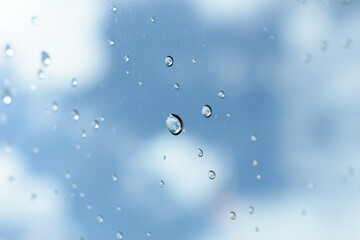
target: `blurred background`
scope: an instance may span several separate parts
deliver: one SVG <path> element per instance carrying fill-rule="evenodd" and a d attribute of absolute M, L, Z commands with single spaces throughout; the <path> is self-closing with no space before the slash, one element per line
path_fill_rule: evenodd
<path fill-rule="evenodd" d="M 92 1 L 0 0 L 0 240 L 80 240 L 105 239 L 210 240 L 267 239 L 318 240 L 359 239 L 360 207 L 360 107 L 360 62 L 360 2 L 355 0 L 209 0 L 177 1 L 155 0 Z M 203 108 L 204 104 L 210 106 L 211 114 Z"/>

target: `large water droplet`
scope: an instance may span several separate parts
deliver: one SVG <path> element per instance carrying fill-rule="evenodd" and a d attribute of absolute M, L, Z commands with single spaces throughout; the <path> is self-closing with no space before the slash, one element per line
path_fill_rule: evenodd
<path fill-rule="evenodd" d="M 50 56 L 47 52 L 43 51 L 41 53 L 41 61 L 42 65 L 46 67 L 50 65 L 52 62 L 52 60 Z"/>
<path fill-rule="evenodd" d="M 214 180 L 216 176 L 215 172 L 212 170 L 211 169 L 208 173 L 209 178 L 212 180 Z"/>
<path fill-rule="evenodd" d="M 165 64 L 167 67 L 171 67 L 173 65 L 174 61 L 172 57 L 171 56 L 167 56 L 165 59 Z"/>
<path fill-rule="evenodd" d="M 116 234 L 116 238 L 119 239 L 123 239 L 123 235 L 121 231 L 118 231 Z"/>
<path fill-rule="evenodd" d="M 11 45 L 6 45 L 5 50 L 5 55 L 8 57 L 12 57 L 14 54 L 14 50 L 9 46 Z"/>
<path fill-rule="evenodd" d="M 248 209 L 249 214 L 253 214 L 254 212 L 254 207 L 250 206 Z"/>
<path fill-rule="evenodd" d="M 75 87 L 78 85 L 78 82 L 76 78 L 73 78 L 71 82 L 71 84 L 74 88 Z"/>
<path fill-rule="evenodd" d="M 96 120 L 95 119 L 92 123 L 92 126 L 94 130 L 98 130 L 100 126 L 99 122 Z"/>
<path fill-rule="evenodd" d="M 72 118 L 74 121 L 78 121 L 80 117 L 79 114 L 79 113 L 75 108 L 72 112 Z"/>
<path fill-rule="evenodd" d="M 230 211 L 229 213 L 229 217 L 231 220 L 235 220 L 236 218 L 236 213 L 234 211 Z"/>
<path fill-rule="evenodd" d="M 198 157 L 202 157 L 203 156 L 203 152 L 201 148 L 198 148 Z"/>
<path fill-rule="evenodd" d="M 212 110 L 210 106 L 208 105 L 204 105 L 202 108 L 202 115 L 207 118 L 209 118 L 212 114 Z"/>
<path fill-rule="evenodd" d="M 104 218 L 101 214 L 97 216 L 97 218 L 98 222 L 103 223 L 104 219 Z"/>
<path fill-rule="evenodd" d="M 182 120 L 178 115 L 174 114 L 170 114 L 166 120 L 166 125 L 168 129 L 173 135 L 177 135 L 181 133 L 183 128 L 183 124 Z"/>
<path fill-rule="evenodd" d="M 165 184 L 163 180 L 162 179 L 159 183 L 160 188 L 163 188 Z"/>
<path fill-rule="evenodd" d="M 12 100 L 12 98 L 10 94 L 11 93 L 6 92 L 3 98 L 3 100 L 4 104 L 8 105 L 11 104 Z"/>
<path fill-rule="evenodd" d="M 224 91 L 219 91 L 218 96 L 223 99 L 225 96 L 225 95 Z"/>

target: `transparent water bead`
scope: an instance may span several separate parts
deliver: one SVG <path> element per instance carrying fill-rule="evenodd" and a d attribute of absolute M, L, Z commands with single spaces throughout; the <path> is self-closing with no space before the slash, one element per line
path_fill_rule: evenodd
<path fill-rule="evenodd" d="M 202 114 L 205 118 L 209 118 L 212 114 L 212 110 L 210 106 L 208 105 L 204 105 L 202 108 Z"/>
<path fill-rule="evenodd" d="M 116 238 L 119 239 L 123 239 L 123 235 L 121 231 L 118 231 L 116 234 Z"/>
<path fill-rule="evenodd" d="M 170 133 L 174 135 L 179 135 L 182 131 L 183 128 L 183 124 L 182 120 L 178 115 L 174 114 L 170 114 L 166 120 L 166 125 Z"/>
<path fill-rule="evenodd" d="M 44 67 L 45 67 L 49 66 L 52 62 L 52 60 L 50 56 L 47 52 L 43 51 L 41 53 L 41 62 Z"/>
<path fill-rule="evenodd" d="M 169 67 L 173 66 L 174 61 L 172 57 L 171 56 L 167 56 L 165 59 L 165 64 L 168 68 Z"/>
<path fill-rule="evenodd" d="M 259 172 L 256 176 L 257 180 L 261 180 L 262 177 L 260 173 Z"/>
<path fill-rule="evenodd" d="M 214 180 L 216 176 L 215 172 L 212 170 L 211 169 L 208 173 L 209 179 Z"/>
<path fill-rule="evenodd" d="M 174 87 L 175 90 L 178 90 L 179 88 L 179 84 L 177 83 L 175 83 L 173 87 Z"/>
<path fill-rule="evenodd" d="M 203 156 L 203 152 L 201 148 L 198 148 L 198 157 L 202 157 Z"/>
<path fill-rule="evenodd" d="M 150 17 L 150 22 L 153 23 L 155 22 L 155 19 L 152 17 Z"/>
<path fill-rule="evenodd" d="M 97 218 L 98 222 L 103 223 L 104 222 L 104 218 L 101 214 L 97 216 Z"/>
<path fill-rule="evenodd" d="M 31 19 L 31 21 L 33 25 L 37 25 L 39 23 L 39 19 L 35 16 L 34 15 Z"/>
<path fill-rule="evenodd" d="M 197 60 L 194 58 L 193 60 L 192 58 L 192 63 L 195 64 L 196 64 Z"/>
<path fill-rule="evenodd" d="M 5 54 L 7 57 L 11 57 L 14 56 L 14 50 L 12 49 L 10 45 L 6 45 L 5 48 Z"/>
<path fill-rule="evenodd" d="M 160 188 L 163 188 L 165 184 L 163 180 L 162 179 L 159 183 Z"/>
<path fill-rule="evenodd" d="M 42 70 L 38 70 L 38 74 L 37 72 L 38 78 L 39 80 L 43 80 L 45 78 L 45 74 Z"/>
<path fill-rule="evenodd" d="M 71 173 L 70 172 L 66 172 L 65 174 L 65 178 L 68 179 L 72 178 L 71 177 Z"/>
<path fill-rule="evenodd" d="M 229 217 L 231 220 L 235 220 L 236 218 L 236 213 L 234 211 L 230 211 L 229 213 Z"/>
<path fill-rule="evenodd" d="M 111 5 L 111 10 L 114 14 L 117 10 L 117 7 L 114 5 L 112 7 Z"/>
<path fill-rule="evenodd" d="M 59 107 L 57 102 L 53 102 L 52 105 L 52 107 L 51 107 L 53 111 L 57 111 Z"/>
<path fill-rule="evenodd" d="M 84 139 L 87 138 L 87 133 L 85 129 L 82 129 L 81 133 L 81 137 Z"/>
<path fill-rule="evenodd" d="M 249 214 L 253 214 L 254 212 L 254 207 L 250 206 L 248 209 Z"/>
<path fill-rule="evenodd" d="M 3 100 L 4 104 L 8 105 L 11 104 L 12 100 L 12 98 L 10 94 L 9 93 L 5 93 L 5 97 L 4 95 Z"/>
<path fill-rule="evenodd" d="M 257 160 L 253 160 L 253 165 L 254 167 L 258 166 L 258 161 Z"/>
<path fill-rule="evenodd" d="M 116 208 L 117 211 L 121 211 L 121 206 L 119 204 Z"/>
<path fill-rule="evenodd" d="M 219 91 L 218 95 L 222 100 L 225 96 L 225 95 L 224 91 Z"/>
<path fill-rule="evenodd" d="M 113 174 L 111 177 L 114 182 L 118 180 L 118 178 L 116 174 Z"/>
<path fill-rule="evenodd" d="M 75 108 L 72 112 L 72 118 L 74 121 L 78 121 L 80 118 L 79 113 Z"/>
<path fill-rule="evenodd" d="M 250 138 L 252 142 L 257 142 L 258 141 L 258 137 L 256 135 L 252 135 Z"/>
<path fill-rule="evenodd" d="M 113 46 L 115 42 L 113 41 L 115 40 L 109 39 L 108 42 L 109 45 L 112 46 Z"/>
<path fill-rule="evenodd" d="M 39 148 L 36 146 L 34 146 L 32 150 L 34 154 L 38 154 L 39 152 Z"/>
<path fill-rule="evenodd" d="M 76 87 L 78 84 L 78 80 L 75 78 L 74 77 L 71 81 L 71 85 L 74 87 Z"/>
<path fill-rule="evenodd" d="M 98 130 L 100 127 L 100 125 L 98 121 L 96 120 L 95 119 L 92 123 L 92 126 L 94 130 Z"/>
<path fill-rule="evenodd" d="M 124 58 L 125 62 L 129 62 L 130 60 L 129 56 L 127 55 L 125 55 Z"/>
<path fill-rule="evenodd" d="M 89 202 L 86 206 L 87 209 L 90 210 L 92 209 L 92 206 Z"/>

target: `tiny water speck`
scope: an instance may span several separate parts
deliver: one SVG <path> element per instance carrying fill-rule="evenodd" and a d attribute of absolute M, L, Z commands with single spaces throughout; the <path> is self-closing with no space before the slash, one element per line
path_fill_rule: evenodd
<path fill-rule="evenodd" d="M 257 142 L 258 141 L 258 137 L 256 135 L 252 135 L 250 138 L 252 142 Z"/>
<path fill-rule="evenodd" d="M 149 231 L 145 234 L 149 237 L 151 237 L 151 232 Z"/>
<path fill-rule="evenodd" d="M 103 223 L 104 221 L 104 217 L 102 215 L 98 215 L 97 218 L 98 222 Z"/>
<path fill-rule="evenodd" d="M 234 211 L 230 211 L 229 213 L 229 217 L 231 220 L 235 220 L 236 218 L 236 213 Z"/>
<path fill-rule="evenodd" d="M 127 55 L 125 55 L 124 58 L 125 62 L 129 62 L 130 60 L 129 56 Z"/>
<path fill-rule="evenodd" d="M 121 206 L 119 204 L 116 208 L 117 211 L 121 211 Z"/>
<path fill-rule="evenodd" d="M 114 4 L 111 8 L 111 11 L 115 13 L 117 10 L 117 8 Z"/>
<path fill-rule="evenodd" d="M 254 207 L 250 206 L 249 208 L 248 206 L 248 210 L 249 214 L 253 214 L 254 212 Z"/>
<path fill-rule="evenodd" d="M 82 198 L 86 197 L 85 196 L 84 192 L 80 192 L 79 196 Z"/>
<path fill-rule="evenodd" d="M 222 100 L 225 96 L 225 95 L 224 91 L 219 91 L 218 95 Z"/>
<path fill-rule="evenodd" d="M 39 23 L 39 19 L 35 16 L 34 15 L 31 19 L 31 21 L 33 25 L 37 25 Z"/>
<path fill-rule="evenodd" d="M 211 169 L 208 173 L 209 179 L 214 180 L 216 176 L 215 172 L 212 170 Z"/>
<path fill-rule="evenodd" d="M 192 58 L 192 63 L 195 64 L 196 64 L 197 60 L 194 58 L 193 60 Z"/>
<path fill-rule="evenodd" d="M 87 133 L 85 129 L 82 129 L 81 134 L 81 136 L 84 140 L 87 136 Z"/>
<path fill-rule="evenodd" d="M 5 50 L 5 55 L 8 57 L 12 57 L 14 55 L 14 51 L 11 47 L 10 45 L 6 45 Z"/>
<path fill-rule="evenodd" d="M 71 82 L 71 84 L 74 88 L 75 87 L 78 85 L 78 82 L 76 78 L 73 78 Z"/>
<path fill-rule="evenodd" d="M 57 111 L 59 107 L 57 102 L 53 102 L 51 108 L 53 111 Z"/>
<path fill-rule="evenodd" d="M 45 78 L 45 74 L 41 69 L 39 70 L 38 71 L 37 75 L 39 80 L 43 80 Z"/>
<path fill-rule="evenodd" d="M 121 231 L 118 231 L 116 234 L 116 238 L 119 239 L 123 239 L 123 235 Z"/>
<path fill-rule="evenodd" d="M 166 160 L 167 159 L 166 155 L 163 155 L 163 160 Z"/>
<path fill-rule="evenodd" d="M 65 174 L 65 178 L 68 179 L 72 178 L 71 177 L 71 173 L 70 172 L 66 172 Z"/>
<path fill-rule="evenodd" d="M 311 54 L 307 53 L 305 53 L 302 57 L 304 62 L 306 63 L 310 63 L 311 62 L 313 58 Z"/>
<path fill-rule="evenodd" d="M 98 130 L 100 127 L 100 125 L 98 121 L 96 120 L 95 119 L 92 123 L 92 126 L 94 130 Z"/>
<path fill-rule="evenodd" d="M 35 148 L 34 146 L 32 150 L 34 154 L 38 154 L 39 153 L 39 149 L 36 145 Z"/>
<path fill-rule="evenodd" d="M 343 40 L 343 44 L 342 45 L 344 49 L 350 49 L 352 46 L 352 39 L 350 38 L 346 38 Z"/>
<path fill-rule="evenodd" d="M 80 117 L 79 113 L 75 108 L 72 112 L 72 118 L 74 121 L 78 121 Z"/>
<path fill-rule="evenodd" d="M 113 46 L 115 42 L 113 41 L 115 40 L 109 39 L 108 42 L 109 45 L 112 46 Z"/>
<path fill-rule="evenodd" d="M 177 83 L 175 83 L 173 87 L 174 87 L 175 90 L 178 90 L 179 88 L 179 84 Z"/>
<path fill-rule="evenodd" d="M 155 20 L 152 16 L 150 19 L 151 24 L 152 23 L 156 22 L 155 21 Z"/>
<path fill-rule="evenodd" d="M 92 206 L 89 202 L 86 206 L 87 209 L 90 210 L 92 209 Z"/>
<path fill-rule="evenodd" d="M 167 56 L 165 59 L 165 64 L 168 68 L 169 67 L 173 66 L 174 61 L 172 57 L 171 56 Z"/>
<path fill-rule="evenodd" d="M 72 186 L 73 189 L 77 189 L 78 187 L 79 186 L 75 183 L 73 183 Z"/>
<path fill-rule="evenodd" d="M 183 128 L 183 124 L 182 120 L 178 115 L 174 114 L 170 114 L 166 120 L 166 125 L 170 133 L 174 135 L 179 135 L 182 131 Z"/>
<path fill-rule="evenodd" d="M 117 181 L 118 179 L 117 175 L 115 174 L 114 173 L 111 177 L 113 181 Z"/>
<path fill-rule="evenodd" d="M 163 188 L 165 184 L 163 180 L 162 179 L 159 183 L 160 188 Z"/>
<path fill-rule="evenodd" d="M 203 150 L 200 148 L 198 148 L 198 157 L 202 157 L 203 155 Z"/>
<path fill-rule="evenodd" d="M 212 110 L 210 106 L 208 105 L 204 105 L 202 108 L 202 114 L 205 118 L 209 118 L 212 114 Z"/>
<path fill-rule="evenodd" d="M 46 67 L 50 65 L 52 62 L 52 60 L 50 56 L 47 52 L 43 51 L 41 53 L 41 61 L 42 65 Z"/>
<path fill-rule="evenodd" d="M 253 165 L 254 167 L 258 166 L 258 161 L 257 160 L 253 160 Z"/>
<path fill-rule="evenodd" d="M 261 180 L 262 177 L 261 174 L 258 173 L 256 176 L 257 181 L 258 180 Z"/>

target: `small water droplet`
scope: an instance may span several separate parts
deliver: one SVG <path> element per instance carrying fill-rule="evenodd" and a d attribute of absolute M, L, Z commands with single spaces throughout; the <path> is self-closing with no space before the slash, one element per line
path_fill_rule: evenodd
<path fill-rule="evenodd" d="M 65 174 L 65 178 L 68 179 L 72 178 L 71 177 L 71 173 L 70 172 L 66 172 Z"/>
<path fill-rule="evenodd" d="M 166 120 L 166 125 L 168 129 L 173 135 L 177 135 L 181 133 L 183 128 L 183 124 L 182 120 L 178 115 L 174 114 L 170 114 Z"/>
<path fill-rule="evenodd" d="M 342 45 L 344 49 L 350 49 L 352 46 L 352 39 L 350 38 L 346 38 L 343 40 L 343 44 Z"/>
<path fill-rule="evenodd" d="M 210 106 L 208 105 L 204 105 L 202 108 L 202 114 L 205 118 L 209 118 L 212 114 L 212 110 Z"/>
<path fill-rule="evenodd" d="M 71 84 L 73 87 L 77 87 L 78 83 L 78 80 L 75 78 L 73 78 L 71 82 Z"/>
<path fill-rule="evenodd" d="M 270 35 L 269 37 L 272 41 L 273 39 L 274 41 L 275 37 L 274 35 Z"/>
<path fill-rule="evenodd" d="M 254 207 L 250 206 L 249 208 L 248 206 L 248 210 L 249 214 L 253 214 L 254 212 Z"/>
<path fill-rule="evenodd" d="M 192 58 L 192 63 L 195 64 L 196 64 L 197 60 L 194 58 L 193 60 Z"/>
<path fill-rule="evenodd" d="M 216 176 L 215 172 L 212 170 L 211 169 L 208 173 L 209 178 L 212 180 L 214 180 Z"/>
<path fill-rule="evenodd" d="M 85 196 L 85 193 L 84 192 L 80 192 L 79 196 L 82 198 L 86 197 Z"/>
<path fill-rule="evenodd" d="M 116 208 L 117 211 L 121 211 L 121 206 L 119 204 Z"/>
<path fill-rule="evenodd" d="M 85 129 L 82 129 L 81 133 L 81 137 L 84 139 L 87 138 L 87 133 Z"/>
<path fill-rule="evenodd" d="M 226 115 L 228 118 L 232 116 L 230 115 L 232 114 L 228 113 Z"/>
<path fill-rule="evenodd" d="M 155 19 L 152 17 L 150 17 L 150 22 L 153 23 L 155 22 Z"/>
<path fill-rule="evenodd" d="M 52 104 L 51 108 L 53 111 L 57 111 L 59 107 L 57 102 L 54 101 Z"/>
<path fill-rule="evenodd" d="M 50 65 L 52 62 L 52 60 L 50 56 L 47 52 L 43 51 L 41 53 L 41 61 L 42 65 L 46 67 Z"/>
<path fill-rule="evenodd" d="M 163 160 L 166 160 L 167 159 L 166 155 L 163 155 Z"/>
<path fill-rule="evenodd" d="M 115 42 L 113 41 L 115 40 L 109 39 L 108 42 L 109 45 L 112 46 L 113 46 Z"/>
<path fill-rule="evenodd" d="M 74 121 L 78 121 L 80 117 L 79 114 L 79 113 L 75 108 L 72 112 L 72 118 Z"/>
<path fill-rule="evenodd" d="M 262 177 L 260 173 L 259 172 L 256 176 L 257 180 L 261 180 Z"/>
<path fill-rule="evenodd" d="M 219 90 L 218 95 L 222 100 L 225 96 L 225 95 L 224 91 L 220 91 Z"/>
<path fill-rule="evenodd" d="M 96 120 L 95 119 L 92 123 L 92 126 L 94 130 L 98 130 L 100 126 L 99 122 Z"/>
<path fill-rule="evenodd" d="M 34 154 L 38 154 L 39 152 L 39 148 L 36 146 L 35 145 L 32 149 L 32 150 Z"/>
<path fill-rule="evenodd" d="M 257 142 L 258 141 L 258 137 L 256 135 L 252 135 L 250 138 L 252 142 Z"/>
<path fill-rule="evenodd" d="M 118 178 L 116 174 L 113 174 L 111 177 L 114 182 L 118 180 Z"/>
<path fill-rule="evenodd" d="M 104 218 L 101 214 L 97 216 L 97 218 L 98 222 L 103 223 L 104 219 Z"/>
<path fill-rule="evenodd" d="M 264 33 L 265 32 L 269 30 L 268 29 L 265 25 L 263 28 Z"/>
<path fill-rule="evenodd" d="M 163 180 L 162 179 L 159 183 L 160 188 L 163 188 L 165 184 Z"/>
<path fill-rule="evenodd" d="M 12 57 L 14 55 L 14 51 L 11 47 L 10 45 L 6 45 L 5 48 L 5 55 L 8 57 Z"/>
<path fill-rule="evenodd" d="M 78 187 L 79 186 L 75 183 L 73 183 L 72 186 L 73 189 L 77 189 Z"/>
<path fill-rule="evenodd" d="M 327 50 L 329 46 L 329 42 L 326 40 L 324 39 L 320 41 L 320 50 L 322 51 L 326 51 Z"/>
<path fill-rule="evenodd" d="M 173 87 L 174 87 L 175 90 L 178 90 L 179 88 L 179 84 L 177 83 L 175 83 Z"/>
<path fill-rule="evenodd" d="M 33 25 L 37 25 L 39 23 L 39 19 L 35 16 L 34 15 L 31 19 L 31 21 Z"/>
<path fill-rule="evenodd" d="M 258 166 L 258 161 L 257 160 L 253 160 L 253 166 L 256 166 L 254 167 Z"/>
<path fill-rule="evenodd" d="M 129 56 L 127 55 L 125 55 L 124 58 L 125 62 L 129 62 L 130 60 Z"/>
<path fill-rule="evenodd" d="M 202 157 L 203 156 L 203 152 L 201 148 L 198 148 L 198 157 Z"/>
<path fill-rule="evenodd" d="M 3 100 L 4 104 L 8 105 L 11 104 L 12 100 L 12 98 L 10 94 L 8 93 L 4 93 L 6 94 L 3 98 Z"/>
<path fill-rule="evenodd" d="M 8 182 L 13 183 L 15 181 L 15 177 L 13 176 L 9 176 L 8 178 Z"/>
<path fill-rule="evenodd" d="M 231 220 L 235 220 L 236 218 L 236 213 L 234 211 L 230 211 L 229 213 L 229 217 Z"/>
<path fill-rule="evenodd" d="M 92 206 L 89 202 L 86 206 L 87 209 L 90 210 L 92 209 Z"/>
<path fill-rule="evenodd" d="M 37 197 L 37 193 L 36 195 L 35 193 L 31 195 L 31 200 L 32 202 L 36 201 Z"/>
<path fill-rule="evenodd" d="M 151 237 L 151 232 L 149 231 L 145 234 L 149 237 Z"/>
<path fill-rule="evenodd" d="M 259 227 L 255 227 L 255 232 L 259 232 Z"/>
<path fill-rule="evenodd" d="M 121 231 L 118 231 L 116 234 L 116 238 L 119 239 L 123 239 L 123 235 Z"/>
<path fill-rule="evenodd" d="M 114 14 L 117 10 L 117 8 L 114 4 L 111 8 L 111 10 Z"/>
<path fill-rule="evenodd" d="M 168 68 L 169 67 L 173 66 L 174 61 L 172 57 L 171 56 L 167 56 L 165 59 L 165 64 Z"/>
<path fill-rule="evenodd" d="M 41 70 L 38 70 L 38 74 L 37 72 L 38 78 L 39 80 L 43 80 L 45 77 L 45 72 L 44 74 L 43 70 L 39 69 Z"/>
<path fill-rule="evenodd" d="M 304 59 L 302 60 L 306 63 L 310 63 L 311 62 L 313 58 L 311 54 L 307 53 L 305 53 L 302 58 Z"/>
<path fill-rule="evenodd" d="M 308 188 L 311 189 L 312 189 L 316 187 L 316 183 L 312 181 L 313 182 L 309 182 L 307 185 Z"/>

